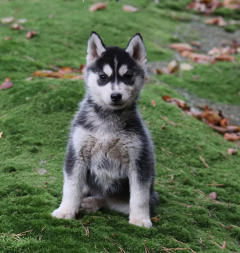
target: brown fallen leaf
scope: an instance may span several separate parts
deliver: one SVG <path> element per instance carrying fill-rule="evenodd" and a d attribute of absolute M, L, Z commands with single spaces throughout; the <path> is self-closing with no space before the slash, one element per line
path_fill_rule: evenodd
<path fill-rule="evenodd" d="M 240 127 L 236 126 L 229 126 L 223 127 L 214 125 L 210 123 L 206 122 L 208 126 L 215 130 L 216 131 L 222 134 L 229 133 L 235 133 L 240 132 L 239 127 L 240 129 Z"/>
<path fill-rule="evenodd" d="M 195 117 L 197 119 L 201 120 L 201 114 L 200 110 L 199 110 L 195 108 L 190 108 L 190 110 L 185 112 L 190 116 Z"/>
<path fill-rule="evenodd" d="M 229 155 L 232 155 L 237 154 L 238 150 L 236 149 L 229 148 L 227 151 Z"/>
<path fill-rule="evenodd" d="M 213 61 L 213 58 L 207 55 L 195 53 L 188 51 L 182 51 L 180 54 L 184 57 L 188 58 L 195 62 L 200 63 L 209 63 Z"/>
<path fill-rule="evenodd" d="M 66 74 L 74 72 L 72 68 L 70 67 L 61 67 L 58 71 L 59 73 Z"/>
<path fill-rule="evenodd" d="M 191 9 L 202 13 L 209 14 L 215 11 L 215 9 L 221 6 L 221 2 L 217 0 L 195 0 L 193 1 L 187 5 L 186 9 Z"/>
<path fill-rule="evenodd" d="M 130 5 L 123 5 L 122 7 L 123 11 L 130 12 L 137 12 L 138 10 L 139 9 L 135 7 Z"/>
<path fill-rule="evenodd" d="M 23 26 L 17 23 L 15 23 L 11 25 L 11 29 L 14 30 L 22 30 L 25 28 Z"/>
<path fill-rule="evenodd" d="M 152 217 L 151 220 L 155 222 L 158 222 L 160 220 L 159 217 L 155 216 L 156 217 Z"/>
<path fill-rule="evenodd" d="M 226 127 L 230 124 L 229 123 L 228 119 L 224 118 L 220 121 L 220 126 L 222 127 Z"/>
<path fill-rule="evenodd" d="M 214 57 L 214 61 L 226 61 L 235 62 L 235 56 L 224 54 Z"/>
<path fill-rule="evenodd" d="M 200 42 L 196 41 L 191 41 L 190 44 L 195 47 L 200 48 L 201 45 Z"/>
<path fill-rule="evenodd" d="M 172 61 L 168 64 L 167 69 L 169 74 L 175 73 L 179 71 L 179 63 L 175 60 Z"/>
<path fill-rule="evenodd" d="M 90 6 L 89 11 L 92 12 L 99 10 L 102 10 L 106 8 L 107 7 L 107 3 L 105 2 L 98 2 Z"/>
<path fill-rule="evenodd" d="M 12 16 L 10 17 L 2 18 L 1 21 L 1 23 L 6 24 L 12 23 L 14 21 L 14 17 Z"/>
<path fill-rule="evenodd" d="M 163 97 L 162 95 L 162 99 L 167 102 L 171 102 L 172 97 L 168 95 L 164 95 Z"/>
<path fill-rule="evenodd" d="M 151 103 L 153 107 L 156 107 L 156 101 L 154 100 L 152 100 Z"/>
<path fill-rule="evenodd" d="M 190 109 L 190 108 L 183 100 L 176 98 L 172 98 L 171 96 L 165 95 L 166 96 L 162 96 L 162 99 L 167 102 L 171 103 L 178 106 L 180 108 L 185 111 L 189 111 Z"/>
<path fill-rule="evenodd" d="M 169 47 L 174 50 L 178 51 L 180 53 L 184 51 L 193 51 L 193 49 L 189 44 L 185 43 L 173 43 L 175 44 L 170 44 Z"/>
<path fill-rule="evenodd" d="M 209 198 L 212 200 L 216 200 L 217 198 L 217 193 L 216 192 L 212 192 L 209 194 Z"/>
<path fill-rule="evenodd" d="M 164 74 L 163 70 L 159 68 L 157 69 L 156 70 L 156 74 L 160 75 Z M 240 94 L 240 92 L 238 93 Z M 239 95 L 239 96 L 240 96 L 240 95 Z"/>
<path fill-rule="evenodd" d="M 0 140 L 2 138 L 3 134 L 3 132 L 0 132 Z"/>
<path fill-rule="evenodd" d="M 223 3 L 223 7 L 226 8 L 227 8 L 235 10 L 239 8 L 240 8 L 240 1 L 238 0 L 224 0 Z"/>
<path fill-rule="evenodd" d="M 166 74 L 173 74 L 178 72 L 179 70 L 179 66 L 180 66 L 178 62 L 179 61 L 174 60 L 170 62 L 167 67 L 165 67 L 157 68 L 155 71 L 155 73 L 159 75 Z"/>
<path fill-rule="evenodd" d="M 164 67 L 156 69 L 156 74 L 160 75 L 165 74 L 169 74 L 168 69 L 167 67 Z"/>
<path fill-rule="evenodd" d="M 226 241 L 223 241 L 223 243 L 221 247 L 223 249 L 227 248 L 226 247 Z"/>
<path fill-rule="evenodd" d="M 57 78 L 66 79 L 79 80 L 83 80 L 84 78 L 84 76 L 82 75 L 77 75 L 73 73 L 74 70 L 68 67 L 62 67 L 56 72 L 49 70 L 43 70 L 34 72 L 32 76 L 37 77 L 44 77 Z M 70 71 L 71 70 L 73 71 Z"/>
<path fill-rule="evenodd" d="M 85 64 L 81 64 L 79 68 L 79 72 L 85 74 L 86 70 L 86 65 Z M 76 70 L 76 72 L 77 72 L 77 71 Z"/>
<path fill-rule="evenodd" d="M 207 123 L 209 123 L 213 125 L 220 125 L 221 120 L 223 119 L 219 111 L 218 112 L 214 111 L 207 107 L 206 107 L 204 111 L 202 112 L 201 117 L 201 118 L 207 121 Z"/>
<path fill-rule="evenodd" d="M 222 224 L 220 225 L 230 231 L 232 230 L 232 227 L 227 226 L 224 224 Z"/>
<path fill-rule="evenodd" d="M 228 126 L 226 126 L 227 132 L 232 133 L 240 132 L 240 126 L 236 126 L 230 125 Z"/>
<path fill-rule="evenodd" d="M 84 79 L 84 75 L 75 75 L 77 76 L 65 77 L 65 79 L 78 80 L 83 80 Z"/>
<path fill-rule="evenodd" d="M 235 48 L 228 46 L 227 47 L 217 48 L 216 47 L 212 48 L 209 52 L 208 50 L 208 55 L 215 56 L 223 55 L 227 54 L 227 55 L 231 54 L 235 54 L 236 52 L 236 48 Z"/>
<path fill-rule="evenodd" d="M 225 133 L 224 135 L 224 139 L 230 141 L 239 141 L 240 139 L 240 132 L 239 134 L 237 133 Z"/>
<path fill-rule="evenodd" d="M 30 39 L 36 36 L 37 34 L 37 32 L 33 30 L 28 32 L 27 31 L 26 38 L 29 39 Z"/>
<path fill-rule="evenodd" d="M 219 17 L 213 18 L 212 18 L 205 20 L 205 24 L 209 24 L 219 26 L 226 26 L 227 24 L 225 20 L 220 16 Z"/>
<path fill-rule="evenodd" d="M 9 78 L 6 78 L 0 87 L 0 89 L 5 90 L 5 89 L 9 89 L 9 88 L 13 87 L 14 84 L 11 82 L 11 78 L 7 77 Z"/>

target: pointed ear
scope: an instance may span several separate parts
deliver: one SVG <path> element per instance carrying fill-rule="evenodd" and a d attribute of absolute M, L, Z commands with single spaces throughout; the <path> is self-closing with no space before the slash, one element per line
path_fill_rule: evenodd
<path fill-rule="evenodd" d="M 142 65 L 144 65 L 146 62 L 146 52 L 144 43 L 142 37 L 138 32 L 137 34 L 132 37 L 129 42 L 125 50 L 127 52 L 128 52 L 131 57 L 135 60 Z"/>
<path fill-rule="evenodd" d="M 89 65 L 91 64 L 98 59 L 105 50 L 105 46 L 102 41 L 100 37 L 96 32 L 92 32 L 88 41 L 87 56 L 87 65 Z"/>

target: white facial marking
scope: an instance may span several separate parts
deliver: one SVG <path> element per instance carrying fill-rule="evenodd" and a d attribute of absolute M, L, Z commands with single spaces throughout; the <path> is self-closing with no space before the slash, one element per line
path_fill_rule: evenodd
<path fill-rule="evenodd" d="M 109 77 L 112 75 L 113 71 L 109 64 L 105 64 L 107 65 L 104 65 L 103 70 L 104 73 Z"/>
<path fill-rule="evenodd" d="M 123 76 L 127 71 L 128 70 L 127 65 L 123 65 L 119 68 L 119 72 L 120 76 Z"/>

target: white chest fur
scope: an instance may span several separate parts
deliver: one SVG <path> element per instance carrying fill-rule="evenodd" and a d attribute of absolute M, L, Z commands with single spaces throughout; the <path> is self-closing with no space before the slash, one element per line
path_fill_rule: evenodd
<path fill-rule="evenodd" d="M 79 158 L 83 160 L 83 162 L 89 162 L 91 172 L 94 173 L 99 184 L 103 185 L 103 188 L 108 187 L 111 183 L 117 179 L 123 178 L 127 177 L 129 169 L 135 162 L 137 158 L 141 147 L 141 143 L 135 134 L 119 133 L 112 134 L 99 132 L 93 133 L 86 130 L 81 127 L 79 127 L 74 130 L 72 138 L 73 138 L 74 148 L 77 152 L 79 154 Z"/>

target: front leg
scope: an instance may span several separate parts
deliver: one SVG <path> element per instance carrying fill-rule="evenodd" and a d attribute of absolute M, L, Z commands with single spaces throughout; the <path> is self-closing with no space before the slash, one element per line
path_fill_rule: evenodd
<path fill-rule="evenodd" d="M 150 182 L 141 182 L 138 173 L 136 169 L 132 169 L 129 174 L 130 192 L 130 210 L 129 223 L 139 226 L 147 227 L 148 228 L 152 227 L 152 223 L 150 219 L 150 210 L 149 206 L 150 192 Z"/>
<path fill-rule="evenodd" d="M 64 176 L 63 195 L 61 203 L 58 209 L 57 209 L 52 212 L 52 216 L 57 218 L 61 218 L 68 219 L 74 218 L 79 210 L 80 204 L 83 198 L 84 192 L 86 188 L 86 174 L 87 164 L 81 156 L 76 159 L 73 148 L 69 144 L 67 151 L 64 168 Z"/>

